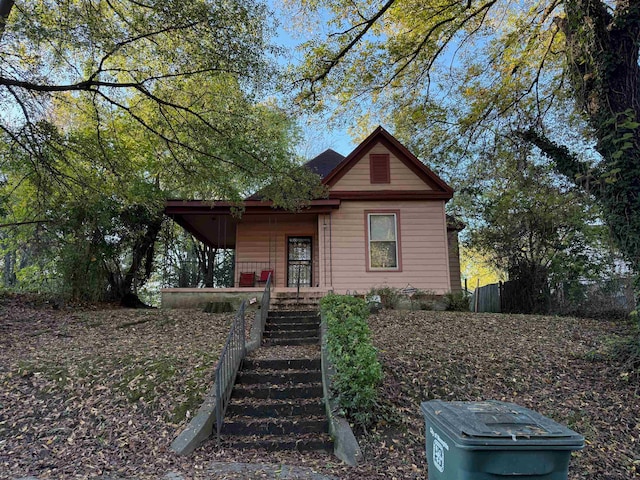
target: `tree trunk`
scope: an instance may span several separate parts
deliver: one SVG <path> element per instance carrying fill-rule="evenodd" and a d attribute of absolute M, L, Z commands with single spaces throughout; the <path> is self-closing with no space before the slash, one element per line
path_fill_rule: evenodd
<path fill-rule="evenodd" d="M 5 253 L 4 260 L 3 279 L 5 287 L 11 287 L 15 286 L 16 282 L 15 263 L 15 251 L 10 251 Z"/>
<path fill-rule="evenodd" d="M 210 288 L 214 287 L 214 282 L 216 265 L 215 261 L 217 253 L 217 249 L 210 246 L 199 243 L 196 239 L 194 243 L 197 254 L 198 262 L 198 268 L 202 276 L 203 282 L 205 287 Z"/>
<path fill-rule="evenodd" d="M 139 273 L 143 268 L 141 285 L 148 280 L 152 272 L 155 249 L 155 244 L 161 229 L 163 221 L 162 212 L 159 212 L 148 224 L 144 235 L 135 242 L 132 253 L 132 260 L 129 268 L 122 281 L 120 293 L 122 297 L 131 294 L 135 294 L 134 288 L 138 286 L 137 282 L 140 280 Z"/>

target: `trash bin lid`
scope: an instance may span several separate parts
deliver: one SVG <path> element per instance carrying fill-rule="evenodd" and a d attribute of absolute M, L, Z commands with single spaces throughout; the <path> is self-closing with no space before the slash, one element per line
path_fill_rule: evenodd
<path fill-rule="evenodd" d="M 536 412 L 515 404 L 491 400 L 480 402 L 446 402 L 439 400 L 421 403 L 421 408 L 426 420 L 431 420 L 449 433 L 452 438 L 463 444 L 481 445 L 500 444 L 518 442 L 522 444 L 537 445 L 574 446 L 582 449 L 584 442 L 583 437 L 570 429 Z"/>

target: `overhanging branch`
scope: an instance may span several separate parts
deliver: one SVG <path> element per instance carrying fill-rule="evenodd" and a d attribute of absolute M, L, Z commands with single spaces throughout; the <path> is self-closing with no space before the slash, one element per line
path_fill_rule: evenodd
<path fill-rule="evenodd" d="M 320 73 L 311 78 L 306 79 L 313 84 L 321 81 L 328 76 L 332 69 L 338 65 L 344 56 L 346 56 L 384 14 L 395 2 L 397 0 L 387 0 L 387 1 L 378 11 L 378 12 L 366 21 L 361 23 L 363 27 L 348 44 L 341 48 L 338 53 L 327 61 Z M 346 33 L 353 29 L 348 29 Z"/>
<path fill-rule="evenodd" d="M 51 223 L 53 221 L 51 220 L 34 220 L 32 221 L 14 222 L 10 223 L 0 224 L 0 228 L 3 228 L 17 226 L 33 224 Z"/>
<path fill-rule="evenodd" d="M 555 163 L 557 171 L 568 178 L 571 181 L 589 193 L 598 195 L 599 185 L 599 181 L 593 170 L 588 163 L 579 159 L 564 146 L 559 145 L 552 141 L 542 133 L 530 129 L 524 132 L 519 132 L 518 135 L 524 140 L 534 145 L 538 148 Z"/>

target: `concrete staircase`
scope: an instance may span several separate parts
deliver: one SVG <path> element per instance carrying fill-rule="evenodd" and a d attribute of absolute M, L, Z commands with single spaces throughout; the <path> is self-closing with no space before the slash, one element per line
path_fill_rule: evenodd
<path fill-rule="evenodd" d="M 323 392 L 320 365 L 319 336 L 319 318 L 316 312 L 304 311 L 270 312 L 266 323 L 263 344 L 258 351 L 260 358 L 248 358 L 244 360 L 242 368 L 238 375 L 227 411 L 223 428 L 224 443 L 233 448 L 257 448 L 269 450 L 321 450 L 332 451 L 333 445 L 328 433 L 328 424 L 323 402 Z M 307 350 L 314 353 L 309 358 L 288 358 L 286 346 L 295 346 L 308 345 Z"/>
<path fill-rule="evenodd" d="M 319 326 L 320 320 L 317 312 L 313 311 L 277 311 L 269 313 L 265 327 L 263 346 L 282 345 L 319 345 Z"/>

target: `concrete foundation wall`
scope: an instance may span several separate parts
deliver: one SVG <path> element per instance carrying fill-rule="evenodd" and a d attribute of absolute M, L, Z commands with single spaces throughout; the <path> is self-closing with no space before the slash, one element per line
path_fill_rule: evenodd
<path fill-rule="evenodd" d="M 235 312 L 238 309 L 243 300 L 247 300 L 248 305 L 250 300 L 255 298 L 256 302 L 252 305 L 247 306 L 257 308 L 260 304 L 263 292 L 262 288 L 255 291 L 235 292 L 226 292 L 219 289 L 182 289 L 165 289 L 161 290 L 161 307 L 165 309 L 203 309 L 210 302 L 230 302 Z"/>

